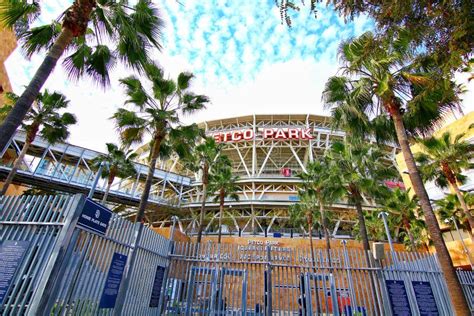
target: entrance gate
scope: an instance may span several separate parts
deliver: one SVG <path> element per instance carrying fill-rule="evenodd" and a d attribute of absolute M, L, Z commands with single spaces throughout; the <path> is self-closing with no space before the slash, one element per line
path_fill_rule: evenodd
<path fill-rule="evenodd" d="M 324 313 L 336 316 L 339 316 L 339 312 L 337 298 L 336 289 L 333 274 L 326 275 L 324 274 L 306 273 L 300 277 L 302 281 L 300 291 L 302 299 L 301 300 L 302 304 L 301 309 L 303 311 L 303 315 L 319 315 Z"/>
<path fill-rule="evenodd" d="M 245 315 L 246 308 L 247 288 L 247 273 L 245 270 L 225 268 L 218 269 L 195 266 L 191 266 L 189 280 L 187 288 L 185 312 L 185 316 L 196 315 Z"/>

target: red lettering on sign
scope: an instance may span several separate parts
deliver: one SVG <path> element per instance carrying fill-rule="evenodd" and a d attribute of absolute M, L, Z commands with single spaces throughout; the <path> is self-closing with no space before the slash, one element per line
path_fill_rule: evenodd
<path fill-rule="evenodd" d="M 232 141 L 237 141 L 242 140 L 242 132 L 238 131 L 233 131 L 231 137 Z"/>
<path fill-rule="evenodd" d="M 214 134 L 213 136 L 216 142 L 221 142 L 221 134 Z"/>
<path fill-rule="evenodd" d="M 272 129 L 263 129 L 263 138 L 272 138 L 274 133 L 274 130 Z"/>
<path fill-rule="evenodd" d="M 293 139 L 298 139 L 299 137 L 299 129 L 294 128 L 290 128 L 289 130 L 288 128 L 288 138 Z"/>
<path fill-rule="evenodd" d="M 303 139 L 312 139 L 314 138 L 311 132 L 311 129 L 307 128 L 308 129 L 301 129 L 301 133 L 300 137 Z"/>
<path fill-rule="evenodd" d="M 252 140 L 254 137 L 254 131 L 252 129 L 248 129 L 243 132 L 243 139 L 246 140 Z"/>
<path fill-rule="evenodd" d="M 275 134 L 274 138 L 279 139 L 286 139 L 288 138 L 283 129 L 277 129 L 276 133 Z"/>

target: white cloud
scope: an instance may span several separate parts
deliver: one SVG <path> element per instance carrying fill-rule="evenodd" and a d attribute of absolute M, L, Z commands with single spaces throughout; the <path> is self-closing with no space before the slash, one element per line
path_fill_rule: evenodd
<path fill-rule="evenodd" d="M 187 118 L 187 122 L 262 113 L 303 113 L 324 114 L 321 104 L 321 93 L 327 78 L 337 72 L 336 52 L 340 40 L 356 35 L 372 27 L 372 23 L 365 16 L 348 25 L 343 25 L 331 10 L 321 5 L 316 20 L 304 12 L 294 18 L 293 29 L 281 24 L 279 13 L 272 1 L 249 1 L 245 2 L 225 0 L 209 1 L 190 1 L 168 1 L 159 3 L 167 26 L 164 32 L 164 52 L 156 54 L 157 60 L 172 78 L 182 71 L 193 71 L 196 75 L 194 92 L 210 96 L 212 103 L 207 110 Z M 70 141 L 75 144 L 98 150 L 105 150 L 105 142 L 118 141 L 113 124 L 109 119 L 117 108 L 123 105 L 124 97 L 117 80 L 131 73 L 122 67 L 117 68 L 112 77 L 112 89 L 104 92 L 85 79 L 77 83 L 70 83 L 59 64 L 45 86 L 63 92 L 71 101 L 70 110 L 78 116 L 79 123 L 73 127 Z M 25 60 L 18 50 L 8 59 L 7 66 L 15 92 L 21 92 L 23 86 L 27 84 L 42 60 L 42 56 L 35 56 L 31 61 Z M 465 112 L 474 110 L 474 81 L 469 86 L 470 92 L 464 96 Z M 48 14 L 44 17 L 49 19 L 65 7 L 62 1 L 48 1 Z"/>

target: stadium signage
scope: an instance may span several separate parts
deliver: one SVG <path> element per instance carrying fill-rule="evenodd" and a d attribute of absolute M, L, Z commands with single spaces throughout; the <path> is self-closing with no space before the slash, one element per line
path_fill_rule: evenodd
<path fill-rule="evenodd" d="M 256 136 L 265 139 L 287 140 L 291 139 L 300 140 L 309 140 L 314 138 L 311 128 L 258 128 L 255 134 L 254 129 L 249 129 L 229 131 L 216 133 L 212 135 L 217 142 L 236 142 L 246 140 L 253 140 Z"/>

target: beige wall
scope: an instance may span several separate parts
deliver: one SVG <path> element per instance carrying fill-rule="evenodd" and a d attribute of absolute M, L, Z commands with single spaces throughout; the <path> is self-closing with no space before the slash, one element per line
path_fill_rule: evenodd
<path fill-rule="evenodd" d="M 7 72 L 4 64 L 6 60 L 16 47 L 17 43 L 14 35 L 12 31 L 4 28 L 1 24 L 0 27 L 0 85 L 3 88 L 4 92 L 0 93 L 0 106 L 4 105 L 4 93 L 8 91 L 11 91 L 11 87 Z M 4 1 L 0 0 L 0 3 Z"/>
<path fill-rule="evenodd" d="M 280 238 L 256 236 L 244 236 L 240 237 L 236 236 L 222 236 L 222 244 L 248 245 L 249 240 L 255 241 L 272 242 L 278 242 L 277 247 L 286 247 L 296 249 L 309 249 L 310 245 L 309 238 Z M 347 248 L 356 249 L 363 249 L 362 243 L 354 240 L 347 240 Z M 325 249 L 326 245 L 325 240 L 313 239 L 313 247 L 317 249 Z M 217 236 L 203 236 L 203 243 L 209 242 L 217 243 Z M 331 240 L 331 248 L 334 249 L 342 248 L 341 240 Z M 401 251 L 406 250 L 402 244 L 394 244 L 394 246 L 397 251 Z M 385 244 L 386 250 L 390 250 L 388 244 Z M 421 248 L 420 251 L 424 251 Z"/>
<path fill-rule="evenodd" d="M 469 113 L 468 113 L 459 119 L 449 124 L 438 130 L 434 134 L 434 136 L 441 136 L 444 132 L 449 131 L 453 136 L 457 135 L 461 133 L 466 133 L 465 138 L 469 139 L 474 137 L 474 129 L 468 130 L 469 126 L 474 123 L 474 111 Z M 404 183 L 406 188 L 408 189 L 412 187 L 411 182 L 408 175 L 402 172 L 407 170 L 406 164 L 403 157 L 403 155 L 401 152 L 397 155 L 396 159 Z M 415 144 L 410 147 L 414 154 L 421 151 L 419 144 Z M 411 194 L 413 194 L 413 190 L 411 190 Z"/>

